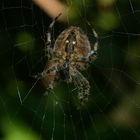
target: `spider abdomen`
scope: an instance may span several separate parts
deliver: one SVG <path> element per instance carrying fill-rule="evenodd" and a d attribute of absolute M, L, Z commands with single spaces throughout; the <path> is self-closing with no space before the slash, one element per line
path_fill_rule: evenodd
<path fill-rule="evenodd" d="M 70 59 L 78 59 L 82 57 L 88 57 L 91 50 L 90 43 L 87 36 L 84 33 L 79 27 L 72 26 L 62 32 L 58 37 L 55 42 L 54 49 L 55 53 L 59 56 L 63 57 L 64 56 L 66 57 L 68 55 L 72 55 L 74 56 Z M 75 61 L 77 60 L 73 60 L 71 61 Z"/>

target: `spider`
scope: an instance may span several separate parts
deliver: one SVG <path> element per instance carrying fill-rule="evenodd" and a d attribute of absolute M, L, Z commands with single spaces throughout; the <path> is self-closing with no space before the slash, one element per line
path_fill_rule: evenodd
<path fill-rule="evenodd" d="M 47 53 L 48 61 L 43 72 L 39 73 L 33 77 L 42 80 L 46 87 L 49 91 L 53 90 L 56 81 L 58 81 L 62 80 L 68 83 L 73 83 L 76 88 L 78 92 L 78 98 L 82 104 L 83 103 L 89 100 L 88 99 L 88 98 L 90 90 L 90 85 L 88 81 L 82 74 L 80 71 L 86 70 L 90 64 L 92 62 L 96 59 L 97 55 L 98 43 L 98 36 L 95 30 L 93 28 L 92 31 L 94 36 L 96 40 L 94 45 L 92 48 L 91 46 L 87 36 L 86 35 L 82 30 L 80 27 L 71 26 L 60 33 L 55 42 L 53 46 L 51 40 L 51 32 L 54 25 L 56 21 L 61 14 L 59 14 L 52 22 L 49 26 L 46 35 L 45 49 Z"/>

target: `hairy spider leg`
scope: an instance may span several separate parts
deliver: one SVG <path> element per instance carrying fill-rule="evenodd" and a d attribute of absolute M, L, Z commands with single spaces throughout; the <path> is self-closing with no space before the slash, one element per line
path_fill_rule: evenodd
<path fill-rule="evenodd" d="M 96 60 L 98 48 L 98 43 L 99 39 L 98 35 L 94 29 L 95 28 L 92 28 L 90 23 L 87 21 L 88 25 L 91 27 L 93 35 L 95 39 L 95 41 L 94 45 L 91 45 L 91 50 L 89 54 L 89 57 L 82 57 L 76 60 L 75 62 L 79 62 L 84 64 L 85 63 L 86 65 L 86 62 L 88 67 L 88 64 L 92 63 L 95 59 Z"/>
<path fill-rule="evenodd" d="M 45 54 L 47 54 L 48 60 L 50 60 L 53 54 L 53 51 L 51 45 L 51 32 L 54 25 L 56 21 L 61 15 L 61 13 L 59 13 L 59 15 L 53 19 L 52 23 L 49 25 L 46 36 L 47 36 L 47 42 L 45 44 Z M 44 72 L 38 73 L 39 74 L 32 76 L 37 79 L 41 79 L 46 76 L 47 76 L 48 70 L 49 69 L 46 69 L 46 67 L 48 67 L 49 64 L 48 63 L 45 67 L 45 68 L 43 71 Z"/>
<path fill-rule="evenodd" d="M 57 20 L 61 15 L 61 13 L 59 13 L 59 15 L 53 19 L 52 23 L 49 25 L 46 35 L 47 40 L 45 44 L 45 54 L 48 58 L 48 60 L 52 58 L 53 53 L 53 49 L 51 45 L 51 35 L 52 29 L 54 25 Z"/>
<path fill-rule="evenodd" d="M 95 42 L 91 51 L 89 58 L 90 58 L 90 62 L 92 62 L 96 59 L 97 55 L 98 45 L 99 38 L 98 35 L 94 29 L 95 28 L 92 28 L 92 32 L 95 38 Z M 89 23 L 88 24 L 91 26 Z"/>
<path fill-rule="evenodd" d="M 88 60 L 85 58 L 84 57 L 79 60 L 77 60 L 77 62 L 90 63 L 91 63 L 96 60 L 97 56 L 98 47 L 98 43 L 99 39 L 98 35 L 94 29 L 92 27 L 92 32 L 95 38 L 95 42 L 92 48 L 91 47 L 91 51 L 89 55 L 89 60 Z"/>
<path fill-rule="evenodd" d="M 83 104 L 88 101 L 88 98 L 90 89 L 90 85 L 86 78 L 77 70 L 75 69 L 69 69 L 72 71 L 70 72 L 74 83 L 74 86 L 77 88 L 78 92 L 78 99 L 79 99 L 81 104 Z"/>
<path fill-rule="evenodd" d="M 57 67 L 59 67 L 57 65 L 59 64 L 54 60 L 50 60 L 52 61 L 49 61 L 47 65 L 47 70 L 46 68 L 43 72 L 36 74 L 38 75 L 36 75 L 33 77 L 39 80 L 40 78 L 41 80 L 47 89 L 48 91 L 52 90 L 54 86 L 54 82 L 56 77 L 56 75 L 58 71 Z"/>

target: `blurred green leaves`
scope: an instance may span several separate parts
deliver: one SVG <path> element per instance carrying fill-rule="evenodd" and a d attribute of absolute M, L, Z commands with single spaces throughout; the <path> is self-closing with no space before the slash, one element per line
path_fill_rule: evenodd
<path fill-rule="evenodd" d="M 3 135 L 6 136 L 2 139 L 0 140 L 38 140 L 39 138 L 39 136 L 36 136 L 38 135 L 34 133 L 36 132 L 33 132 L 31 128 L 25 124 L 24 125 L 22 121 L 22 124 L 20 120 L 20 122 L 16 120 L 17 121 L 13 120 L 9 120 L 8 118 L 4 118 L 2 121 L 1 126 L 2 131 L 3 129 Z"/>
<path fill-rule="evenodd" d="M 108 31 L 110 31 L 116 28 L 119 24 L 119 20 L 116 14 L 112 11 L 102 11 L 99 15 L 97 19 L 97 22 L 96 23 L 98 26 L 99 27 L 103 30 Z"/>

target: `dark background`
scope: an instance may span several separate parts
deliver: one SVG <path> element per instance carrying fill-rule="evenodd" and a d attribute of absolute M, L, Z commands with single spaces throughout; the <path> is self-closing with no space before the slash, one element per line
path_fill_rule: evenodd
<path fill-rule="evenodd" d="M 53 140 L 72 140 L 121 140 L 125 139 L 130 140 L 136 140 L 140 139 L 140 54 L 140 0 L 94 0 L 64 1 L 70 8 L 70 15 L 66 23 L 58 22 L 55 25 L 52 35 L 52 41 L 54 42 L 59 33 L 64 29 L 72 25 L 80 26 L 88 36 L 91 43 L 94 43 L 93 35 L 91 31 L 91 27 L 88 26 L 87 21 L 92 24 L 99 36 L 99 43 L 98 58 L 87 71 L 83 72 L 84 76 L 89 80 L 91 87 L 91 91 L 88 103 L 84 106 L 80 108 L 78 101 L 76 91 L 72 91 L 74 88 L 72 84 L 68 85 L 65 83 L 59 83 L 54 90 L 54 93 L 47 96 L 44 96 L 45 89 L 41 83 L 38 82 L 30 76 L 42 71 L 46 62 L 46 58 L 44 56 L 44 43 L 42 39 L 52 19 L 48 16 L 30 1 L 26 0 L 1 0 L 0 3 L 0 140 Z"/>

